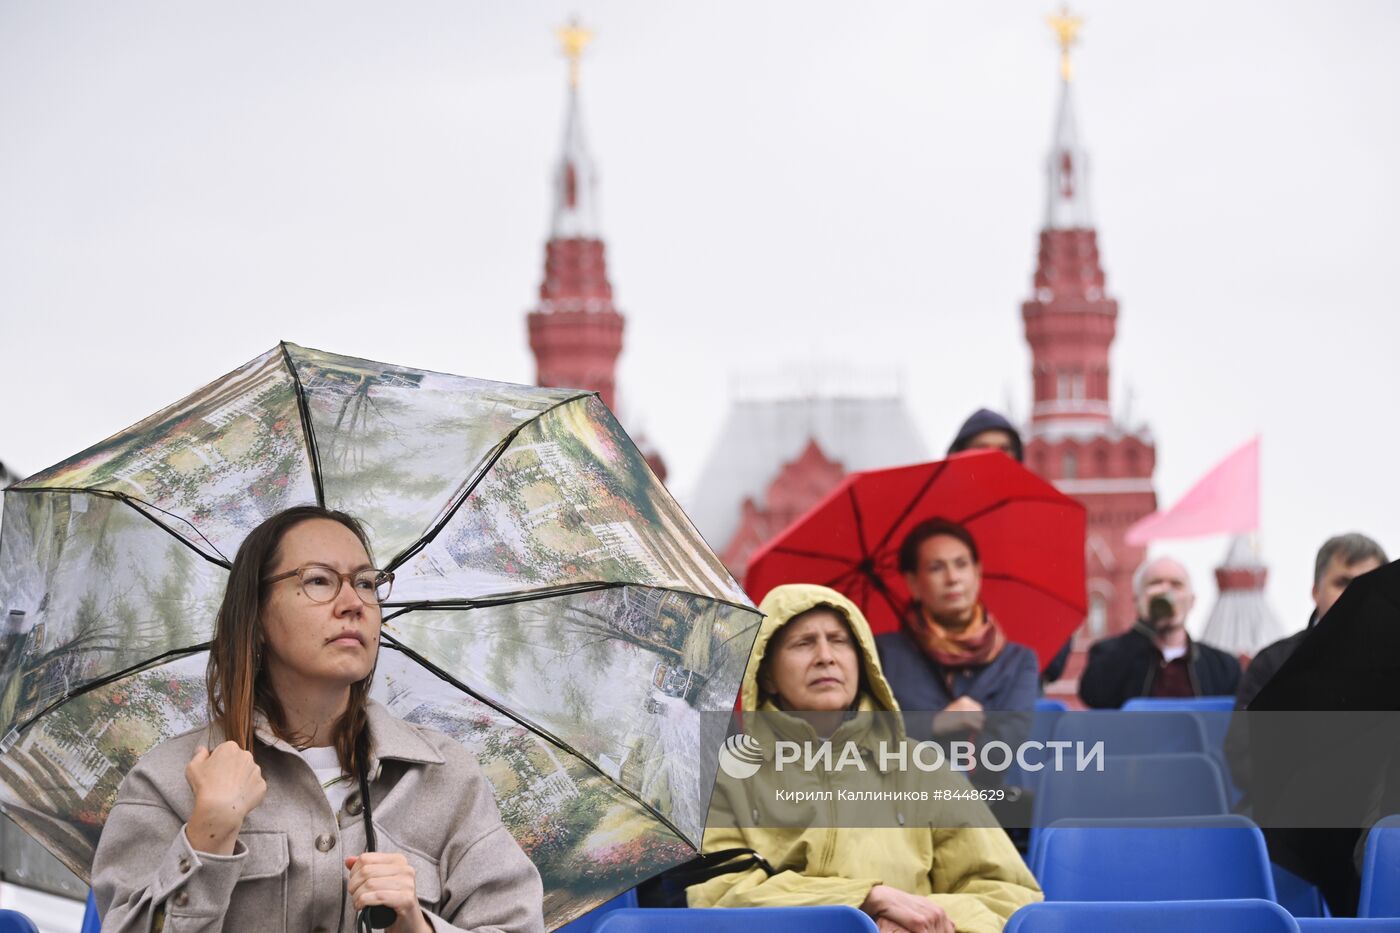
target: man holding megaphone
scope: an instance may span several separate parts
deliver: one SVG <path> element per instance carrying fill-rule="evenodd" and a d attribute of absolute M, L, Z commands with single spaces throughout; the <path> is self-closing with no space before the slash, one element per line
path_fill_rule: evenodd
<path fill-rule="evenodd" d="M 1090 649 L 1079 687 L 1079 696 L 1088 707 L 1117 708 L 1133 696 L 1180 697 L 1234 694 L 1241 674 L 1237 659 L 1222 651 L 1190 638 L 1185 628 L 1186 620 L 1196 600 L 1185 566 L 1170 557 L 1158 557 L 1143 564 L 1134 574 L 1133 583 L 1138 619 L 1132 628 L 1122 634 L 1096 642 Z"/>

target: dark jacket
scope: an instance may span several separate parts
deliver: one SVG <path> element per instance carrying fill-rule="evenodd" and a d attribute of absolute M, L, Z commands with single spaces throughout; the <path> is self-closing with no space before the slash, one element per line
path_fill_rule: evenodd
<path fill-rule="evenodd" d="M 1236 695 L 1235 710 L 1244 710 L 1288 659 L 1307 635 L 1313 623 L 1311 619 L 1308 628 L 1273 643 L 1261 650 L 1251 661 L 1242 674 Z M 1245 716 L 1232 716 L 1224 742 L 1225 758 L 1235 784 L 1243 793 L 1243 798 L 1237 806 L 1239 812 L 1250 814 L 1250 786 L 1252 782 L 1252 771 L 1250 758 L 1248 723 Z"/>
<path fill-rule="evenodd" d="M 1100 640 L 1091 646 L 1079 686 L 1079 696 L 1087 706 L 1097 708 L 1120 708 L 1129 698 L 1150 695 L 1163 657 L 1141 622 L 1119 636 Z M 1220 650 L 1193 640 L 1188 640 L 1187 660 L 1188 669 L 1195 696 L 1235 695 L 1240 678 L 1240 665 L 1234 657 Z"/>
<path fill-rule="evenodd" d="M 1031 712 L 1039 695 L 1038 664 L 1034 651 L 1025 645 L 1009 641 L 991 664 L 954 671 L 952 693 L 945 688 L 944 668 L 927 656 L 908 632 L 902 629 L 875 637 L 875 641 L 884 673 L 900 706 L 906 713 L 906 729 L 911 738 L 924 741 L 932 738 L 932 713 L 940 711 L 956 698 L 965 696 L 975 700 L 989 712 L 984 729 L 977 737 L 979 744 L 995 740 L 1006 742 L 1014 748 L 1028 735 Z"/>

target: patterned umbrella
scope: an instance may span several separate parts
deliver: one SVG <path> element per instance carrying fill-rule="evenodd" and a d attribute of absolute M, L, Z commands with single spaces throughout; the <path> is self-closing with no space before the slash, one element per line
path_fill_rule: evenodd
<path fill-rule="evenodd" d="M 401 718 L 440 729 L 474 752 L 494 785 L 503 819 L 544 876 L 546 922 L 558 925 L 695 852 L 702 832 L 722 735 L 701 713 L 731 708 L 760 618 L 603 404 L 592 393 L 501 384 L 382 364 L 284 344 L 144 421 L 5 491 L 0 563 L 0 800 L 6 812 L 83 878 L 122 777 L 154 744 L 206 722 L 206 651 L 229 565 L 243 537 L 269 515 L 295 504 L 317 502 L 363 519 L 379 565 L 396 572 L 373 694 Z"/>

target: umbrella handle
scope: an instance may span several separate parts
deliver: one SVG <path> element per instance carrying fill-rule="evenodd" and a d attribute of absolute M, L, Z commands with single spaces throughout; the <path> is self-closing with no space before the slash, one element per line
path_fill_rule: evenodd
<path fill-rule="evenodd" d="M 366 852 L 377 851 L 377 842 L 372 820 L 370 793 L 366 771 L 368 766 L 368 744 L 362 732 L 359 781 L 366 836 Z M 385 905 L 372 905 L 361 910 L 358 916 L 357 925 L 362 931 L 387 929 L 397 921 L 397 912 Z"/>

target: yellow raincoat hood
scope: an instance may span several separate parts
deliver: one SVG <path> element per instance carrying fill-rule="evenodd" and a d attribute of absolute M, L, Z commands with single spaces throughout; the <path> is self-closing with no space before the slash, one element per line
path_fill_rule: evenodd
<path fill-rule="evenodd" d="M 898 711 L 899 707 L 880 667 L 873 635 L 867 621 L 857 606 L 836 590 L 813 584 L 793 584 L 776 587 L 765 596 L 759 607 L 765 616 L 754 644 L 741 687 L 740 704 L 743 711 L 755 711 L 761 706 L 765 697 L 758 684 L 758 672 L 774 635 L 794 618 L 810 610 L 820 607 L 829 607 L 845 618 L 852 631 L 860 650 L 865 696 L 857 696 L 858 707 L 871 710 Z"/>

